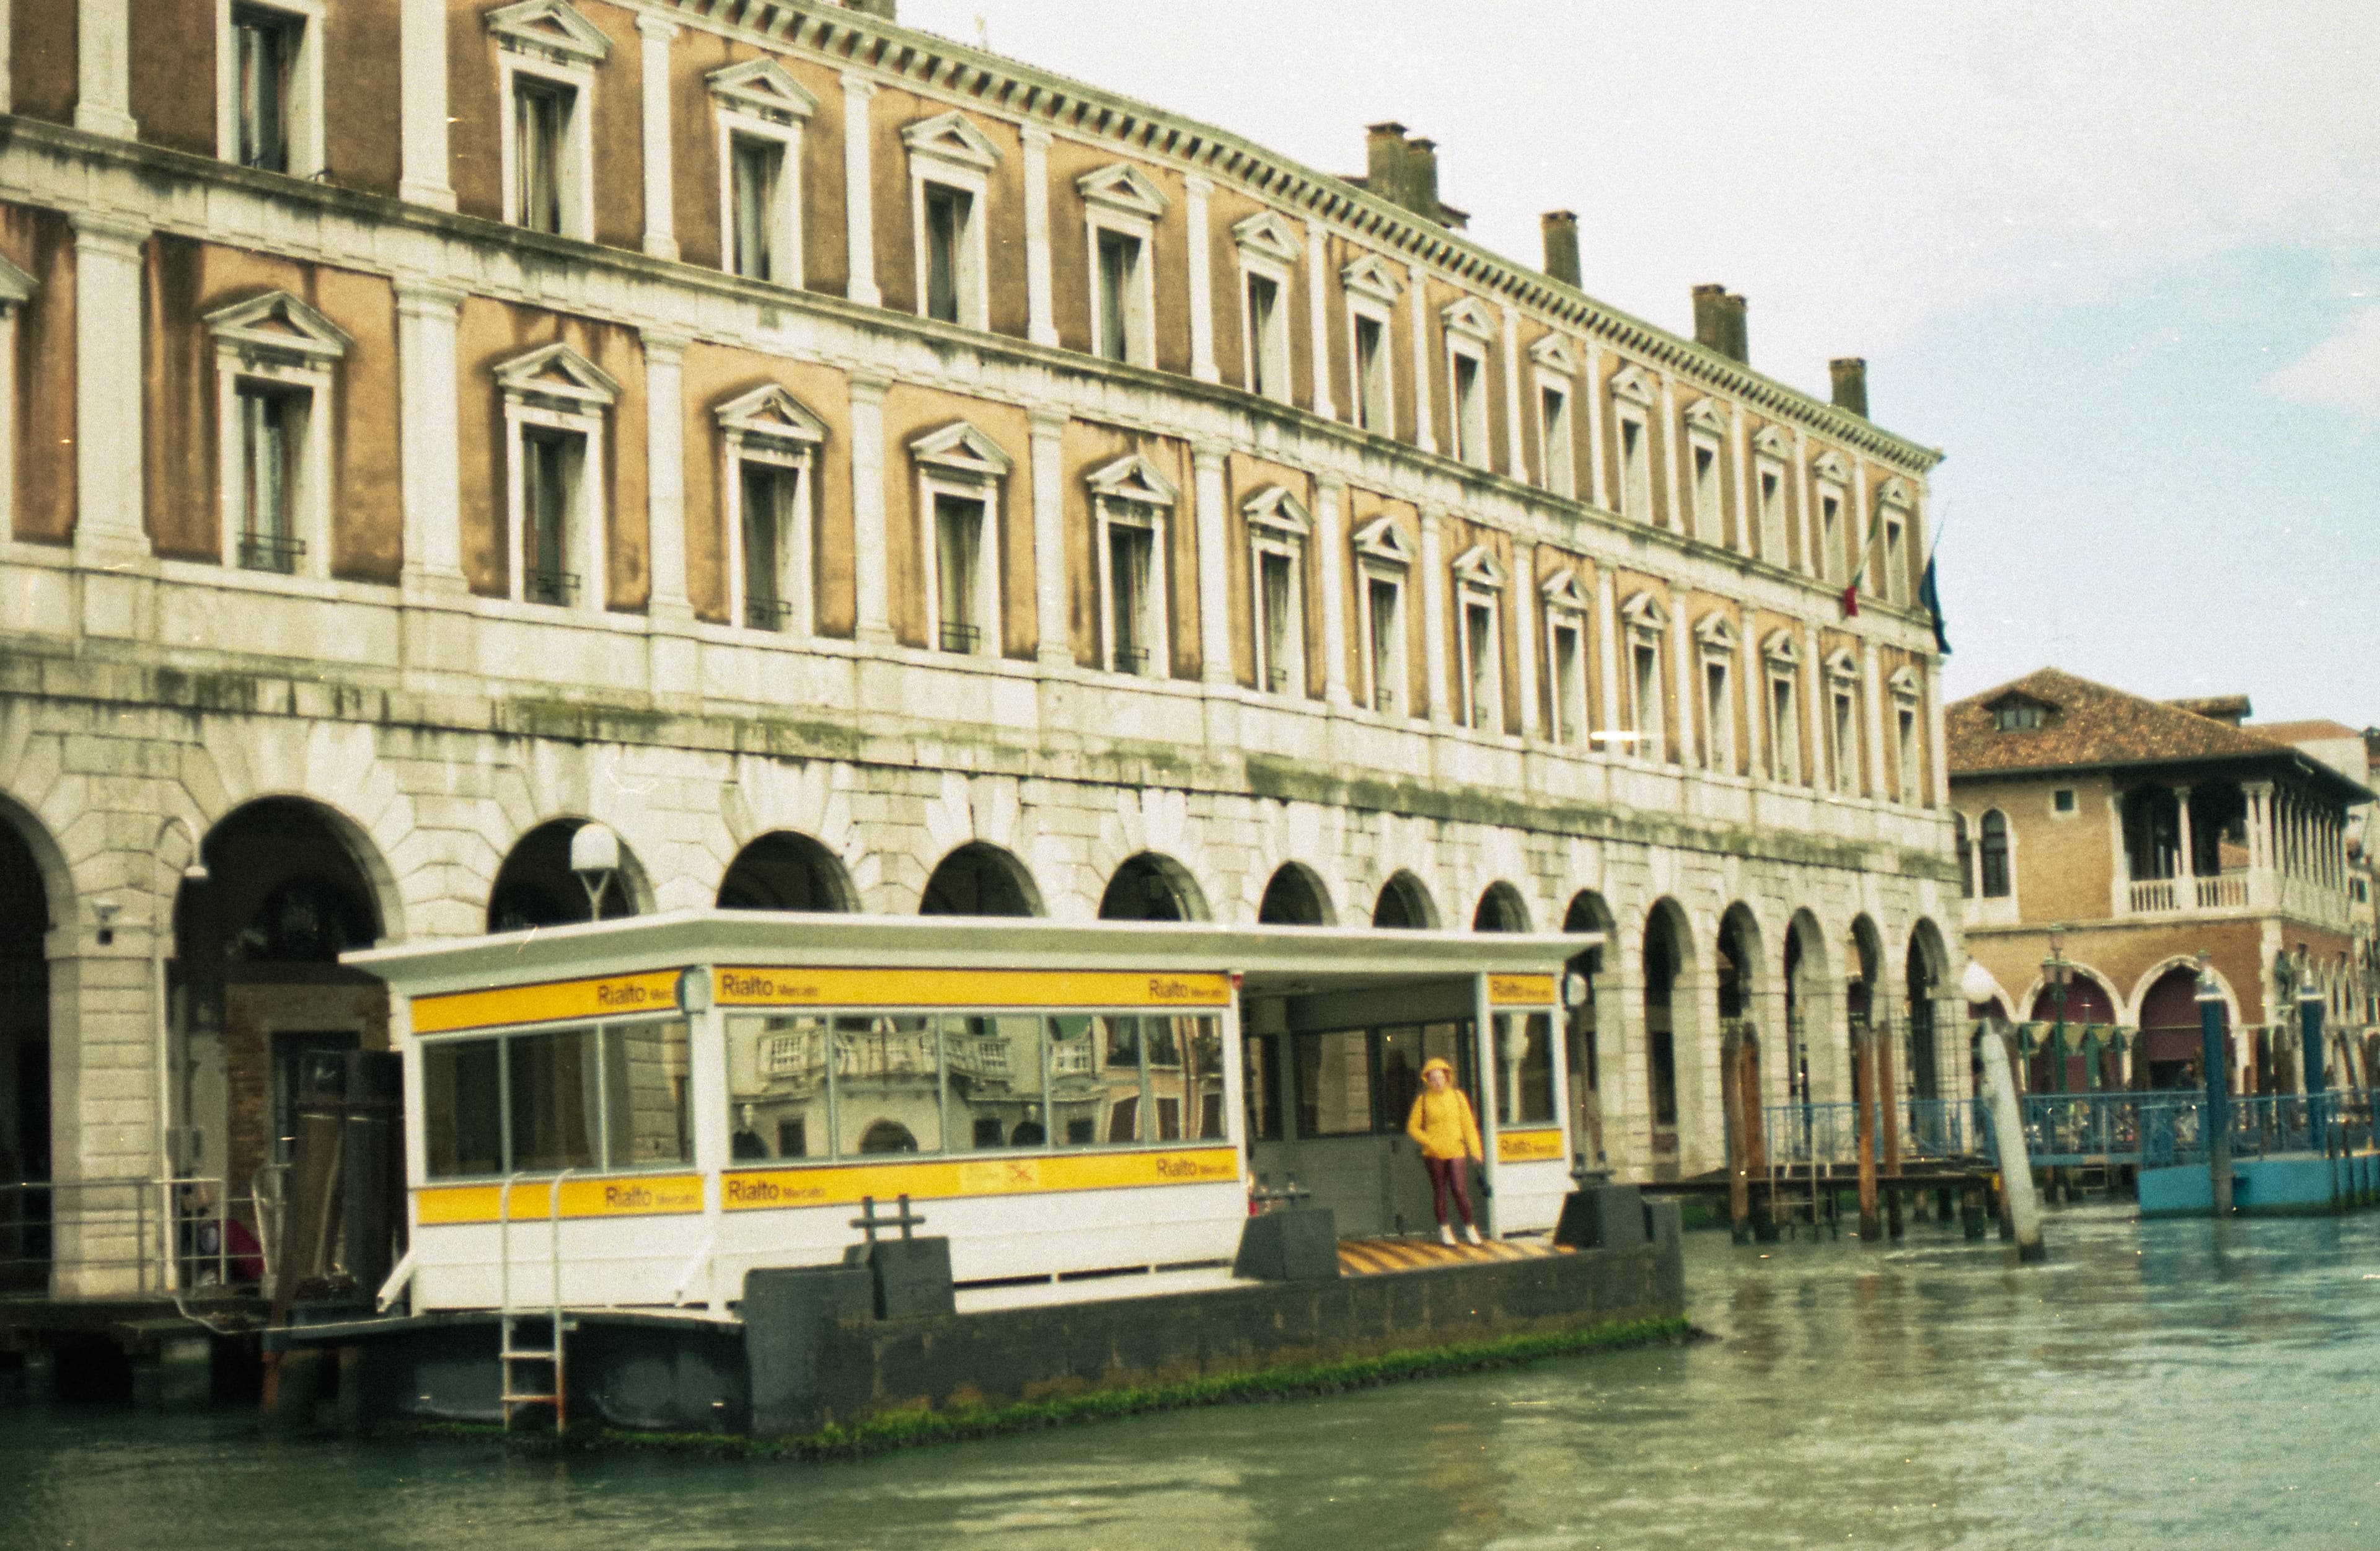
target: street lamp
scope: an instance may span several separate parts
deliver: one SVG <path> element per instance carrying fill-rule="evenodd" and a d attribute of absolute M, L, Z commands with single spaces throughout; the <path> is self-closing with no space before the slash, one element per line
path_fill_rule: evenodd
<path fill-rule="evenodd" d="M 2052 999 L 2054 1026 L 2050 1044 L 2052 1061 L 2051 1092 L 2062 1093 L 2066 1088 L 2066 1070 L 2065 1008 L 2068 986 L 2074 966 L 2062 954 L 2062 922 L 2049 928 L 2050 954 L 2040 966 Z"/>
<path fill-rule="evenodd" d="M 172 1026 L 165 970 L 165 943 L 172 931 L 172 907 L 179 887 L 163 885 L 152 894 L 152 982 L 156 1011 L 154 1115 L 161 1203 L 162 1274 L 166 1291 L 178 1290 L 178 1268 L 175 1252 L 176 1230 L 174 1188 L 175 1165 L 171 1148 L 171 1116 Z M 183 816 L 175 813 L 164 818 L 152 841 L 152 854 L 162 872 L 162 848 L 168 832 L 179 826 L 188 843 L 188 861 L 179 875 L 182 882 L 203 883 L 209 878 L 196 831 Z"/>
<path fill-rule="evenodd" d="M 601 921 L 600 902 L 604 890 L 620 866 L 620 848 L 616 833 L 601 823 L 589 822 L 572 834 L 568 864 L 588 895 L 590 922 Z"/>

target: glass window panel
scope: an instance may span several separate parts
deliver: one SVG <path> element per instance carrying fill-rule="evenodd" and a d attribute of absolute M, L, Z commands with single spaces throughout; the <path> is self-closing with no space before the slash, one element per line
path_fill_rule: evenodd
<path fill-rule="evenodd" d="M 1142 1069 L 1143 1019 L 1126 1015 L 1063 1015 L 1050 1019 L 1050 1101 L 1056 1140 L 1068 1146 L 1132 1144 L 1143 1140 L 1146 1086 Z"/>
<path fill-rule="evenodd" d="M 1045 1113 L 1042 1019 L 1034 1015 L 953 1015 L 937 1019 L 944 1070 L 947 1074 L 946 1123 L 953 1146 L 981 1150 L 1043 1146 L 1050 1136 Z"/>
<path fill-rule="evenodd" d="M 949 323 L 959 323 L 959 296 L 962 244 L 972 202 L 970 193 L 942 185 L 928 184 L 924 197 L 928 232 L 927 315 Z"/>
<path fill-rule="evenodd" d="M 1155 1104 L 1156 1141 L 1215 1138 L 1223 1136 L 1220 1021 L 1211 1016 L 1169 1015 L 1144 1019 L 1148 1050 L 1149 1086 Z"/>
<path fill-rule="evenodd" d="M 941 1090 L 941 1061 L 933 1020 L 921 1015 L 838 1015 L 834 1020 L 834 1098 L 838 1155 L 845 1156 L 941 1152 L 943 1129 Z"/>
<path fill-rule="evenodd" d="M 1542 1013 L 1497 1015 L 1495 1021 L 1499 1069 L 1497 1113 L 1500 1125 L 1551 1124 L 1555 1117 L 1550 1014 Z"/>
<path fill-rule="evenodd" d="M 608 1026 L 603 1032 L 606 1164 L 613 1169 L 691 1162 L 692 1154 L 687 1094 L 689 1082 L 687 1023 L 682 1019 Z"/>
<path fill-rule="evenodd" d="M 1293 1041 L 1299 1137 L 1364 1134 L 1374 1130 L 1369 1034 L 1365 1030 L 1299 1035 Z"/>
<path fill-rule="evenodd" d="M 771 228 L 777 200 L 776 188 L 783 149 L 779 143 L 747 136 L 732 136 L 734 273 L 743 277 L 770 279 L 772 268 Z"/>
<path fill-rule="evenodd" d="M 496 1175 L 504 1173 L 499 1040 L 426 1042 L 422 1048 L 423 1099 L 428 1175 L 433 1179 Z"/>
<path fill-rule="evenodd" d="M 739 1162 L 825 1157 L 828 1150 L 827 1079 L 828 1020 L 818 1014 L 729 1017 L 726 1034 L 732 1158 Z"/>
<path fill-rule="evenodd" d="M 504 1041 L 513 1171 L 544 1172 L 565 1169 L 590 1169 L 598 1166 L 598 1121 L 602 1077 L 595 1029 L 575 1029 L 546 1033 L 512 1035 Z"/>

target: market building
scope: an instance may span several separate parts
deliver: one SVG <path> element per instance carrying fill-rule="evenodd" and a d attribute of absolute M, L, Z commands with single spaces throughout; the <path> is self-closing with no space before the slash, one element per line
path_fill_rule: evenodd
<path fill-rule="evenodd" d="M 585 919 L 572 836 L 600 822 L 624 850 L 604 914 L 701 907 L 1604 934 L 1565 996 L 1572 1150 L 1647 1179 L 1718 1166 L 1722 1040 L 1752 1033 L 1769 1097 L 1847 1098 L 1852 1021 L 1899 1030 L 1912 1093 L 1963 1092 L 1964 1052 L 1933 1032 L 1960 958 L 1935 639 L 1915 600 L 1937 452 L 1874 423 L 1859 360 L 1837 360 L 1829 402 L 1750 368 L 1742 297 L 1699 287 L 1692 340 L 1650 326 L 1581 290 L 1577 216 L 1548 214 L 1541 270 L 1482 250 L 1439 197 L 1433 147 L 1392 124 L 1371 128 L 1360 179 L 1310 170 L 1213 128 L 897 24 L 891 8 L 758 0 L 65 0 L 9 13 L 0 171 L 0 971 L 6 1274 L 67 1296 L 156 1288 L 164 1179 L 235 1203 L 270 1179 L 310 1068 L 390 1039 L 386 990 L 341 952 Z M 1402 1121 L 1385 1081 L 1331 1101 L 1384 1138 Z M 1362 1055 L 1367 1084 L 1399 1035 L 1374 1019 Z"/>
<path fill-rule="evenodd" d="M 2058 1020 L 2122 1034 L 2104 1070 L 2089 1073 L 2078 1053 L 2062 1081 L 2043 1054 L 2033 1061 L 2034 1088 L 2198 1087 L 2202 1032 L 2194 985 L 2203 951 L 2221 989 L 2237 1093 L 2292 1092 L 2301 1081 L 2297 1003 L 2309 983 L 2323 1006 L 2339 1081 L 2362 1084 L 2374 993 L 2365 832 L 2374 804 L 2362 735 L 2333 722 L 2253 725 L 2245 694 L 2157 702 L 2047 667 L 1952 705 L 1948 714 L 1950 783 L 1968 949 L 1998 982 L 1997 1014 L 2046 1026 Z"/>

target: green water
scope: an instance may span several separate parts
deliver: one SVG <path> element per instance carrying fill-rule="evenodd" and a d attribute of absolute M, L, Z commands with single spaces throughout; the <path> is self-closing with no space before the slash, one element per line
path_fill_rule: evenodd
<path fill-rule="evenodd" d="M 2050 1217 L 2051 1265 L 2017 1271 L 1999 1252 L 1918 1224 L 1905 1246 L 1880 1252 L 1845 1241 L 1739 1250 L 1706 1233 L 1689 1239 L 1691 1313 L 1718 1340 L 1321 1399 L 1172 1414 L 837 1465 L 723 1463 L 625 1455 L 530 1459 L 478 1446 L 267 1441 L 247 1417 L 164 1418 L 73 1409 L 0 1412 L 0 1547 L 2380 1547 L 2380 1214 L 2340 1221 L 2136 1224 L 2126 1211 L 2091 1206 Z"/>

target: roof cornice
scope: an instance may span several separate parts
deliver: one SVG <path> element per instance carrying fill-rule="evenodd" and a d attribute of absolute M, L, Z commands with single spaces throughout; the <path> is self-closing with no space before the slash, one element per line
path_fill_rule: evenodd
<path fill-rule="evenodd" d="M 1912 473 L 1924 474 L 1944 459 L 1942 449 L 1922 446 L 1493 252 L 1339 178 L 1301 165 L 1228 132 L 1049 71 L 864 13 L 797 0 L 620 0 L 635 8 L 683 20 L 704 30 L 821 56 L 827 62 L 899 78 L 910 87 L 1167 161 L 1212 177 L 1233 180 L 1265 198 L 1295 206 L 1402 255 L 1534 310 L 1547 322 L 1589 335 Z"/>

